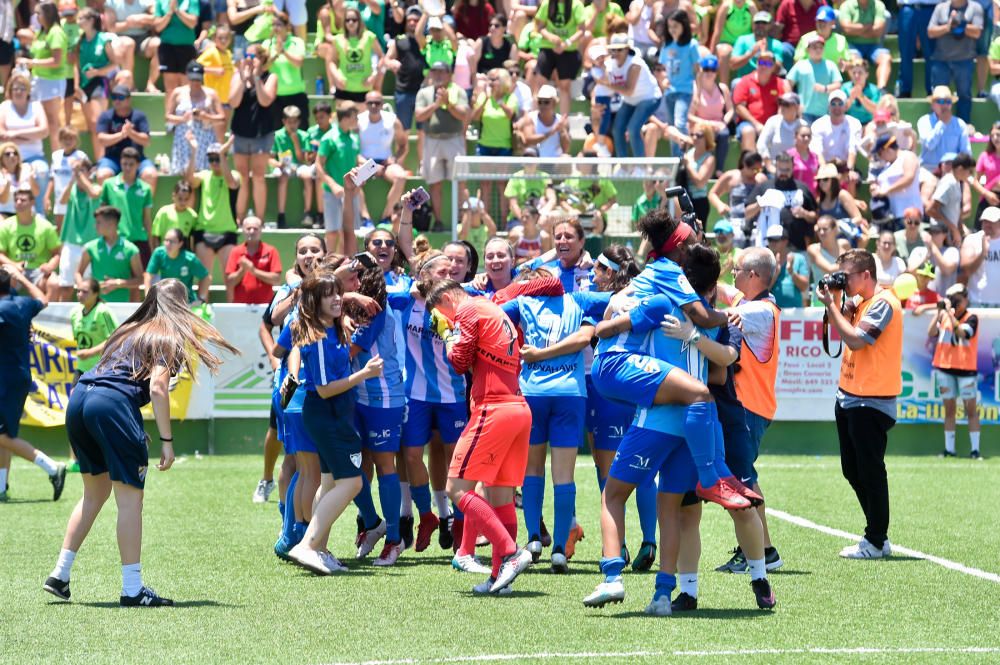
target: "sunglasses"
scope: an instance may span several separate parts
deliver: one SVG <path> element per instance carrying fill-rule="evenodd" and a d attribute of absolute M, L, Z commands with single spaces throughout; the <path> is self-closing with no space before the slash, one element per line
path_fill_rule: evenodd
<path fill-rule="evenodd" d="M 952 99 L 948 98 L 939 98 L 934 100 L 934 103 L 949 106 L 953 104 Z"/>
<path fill-rule="evenodd" d="M 394 248 L 396 244 L 395 240 L 389 239 L 385 239 L 377 238 L 371 240 L 371 244 L 375 247 L 381 247 Z"/>
<path fill-rule="evenodd" d="M 13 93 L 14 92 L 27 92 L 27 87 L 23 86 L 14 86 L 11 88 Z"/>
<path fill-rule="evenodd" d="M 834 99 L 836 100 L 830 100 L 829 102 L 830 106 L 833 106 L 837 107 L 844 106 L 844 102 L 838 99 Z"/>
<path fill-rule="evenodd" d="M 381 107 L 383 104 L 383 100 L 378 100 L 376 101 L 368 101 L 367 100 L 366 105 L 370 107 Z"/>
<path fill-rule="evenodd" d="M 359 19 L 355 18 L 351 17 L 352 18 L 345 18 L 345 23 L 357 23 Z"/>
<path fill-rule="evenodd" d="M 717 68 L 713 67 L 702 67 L 702 72 L 705 73 L 717 73 Z"/>
<path fill-rule="evenodd" d="M 19 155 L 15 152 L 11 151 L 7 151 L 3 153 L 3 157 L 16 157 Z"/>
<path fill-rule="evenodd" d="M 492 23 L 491 25 L 490 23 L 490 28 L 499 28 L 504 27 L 501 25 L 496 23 Z"/>
<path fill-rule="evenodd" d="M 914 220 L 910 219 L 912 220 L 906 220 L 905 223 L 908 226 L 917 226 L 921 224 L 920 220 Z"/>
<path fill-rule="evenodd" d="M 698 140 L 696 139 L 701 139 L 705 137 L 705 134 L 702 132 L 698 132 L 693 134 L 692 133 L 692 138 Z"/>
<path fill-rule="evenodd" d="M 539 106 L 544 105 L 548 105 L 552 104 L 552 100 L 546 99 L 539 99 L 537 103 L 538 103 Z"/>
<path fill-rule="evenodd" d="M 114 95 L 114 93 L 111 97 L 112 101 L 123 101 L 129 98 L 127 97 L 129 96 L 121 95 Z"/>
<path fill-rule="evenodd" d="M 221 157 L 219 156 L 211 156 L 211 155 L 207 157 L 207 161 L 210 163 L 220 163 L 221 161 Z"/>
<path fill-rule="evenodd" d="M 760 59 L 762 60 L 758 60 L 758 66 L 764 68 L 770 68 L 774 66 L 774 61 L 765 59 Z"/>

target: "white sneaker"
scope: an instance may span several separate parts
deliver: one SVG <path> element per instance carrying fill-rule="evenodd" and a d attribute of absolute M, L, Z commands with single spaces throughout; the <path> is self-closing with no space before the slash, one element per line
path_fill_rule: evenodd
<path fill-rule="evenodd" d="M 364 531 L 358 535 L 356 543 L 358 547 L 356 558 L 361 559 L 369 555 L 376 545 L 386 534 L 386 524 L 385 520 L 380 520 L 377 526 L 372 529 Z"/>
<path fill-rule="evenodd" d="M 331 553 L 327 551 L 320 551 L 319 555 L 325 565 L 332 573 L 347 572 L 349 569 L 345 566 Z"/>
<path fill-rule="evenodd" d="M 387 541 L 380 555 L 373 561 L 373 565 L 386 567 L 394 565 L 403 551 L 404 547 L 403 542 L 391 543 Z"/>
<path fill-rule="evenodd" d="M 540 557 L 542 550 L 542 544 L 540 540 L 533 540 L 528 542 L 525 548 L 531 555 L 533 563 L 537 563 Z"/>
<path fill-rule="evenodd" d="M 561 574 L 568 573 L 568 565 L 566 555 L 560 552 L 554 552 L 551 557 L 551 569 L 554 573 Z"/>
<path fill-rule="evenodd" d="M 328 575 L 333 572 L 327 565 L 320 553 L 301 543 L 291 549 L 288 554 L 291 561 L 309 570 L 318 575 Z"/>
<path fill-rule="evenodd" d="M 500 568 L 498 576 L 491 588 L 491 592 L 495 593 L 510 585 L 518 575 L 525 571 L 532 563 L 532 556 L 530 552 L 523 548 L 505 558 Z"/>
<path fill-rule="evenodd" d="M 610 603 L 622 603 L 625 597 L 625 591 L 621 575 L 610 581 L 603 582 L 596 587 L 594 591 L 583 600 L 583 604 L 587 607 L 599 608 Z"/>
<path fill-rule="evenodd" d="M 883 558 L 884 554 L 883 549 L 874 547 L 867 539 L 862 538 L 857 545 L 848 546 L 840 552 L 840 557 L 851 559 L 872 559 Z"/>
<path fill-rule="evenodd" d="M 491 568 L 484 565 L 473 555 L 455 555 L 452 560 L 452 567 L 456 570 L 463 572 L 490 575 L 492 571 Z"/>
<path fill-rule="evenodd" d="M 883 556 L 886 557 L 891 556 L 892 550 L 890 542 L 888 537 L 884 542 L 882 549 Z"/>
<path fill-rule="evenodd" d="M 644 610 L 647 615 L 658 616 L 669 616 L 672 614 L 671 601 L 670 596 L 664 595 L 651 601 Z"/>
<path fill-rule="evenodd" d="M 491 593 L 491 589 L 496 580 L 493 577 L 489 577 L 488 579 L 472 588 L 473 594 L 481 594 L 483 595 Z M 508 595 L 512 593 L 512 589 L 508 586 L 501 589 L 497 592 L 497 595 Z"/>
<path fill-rule="evenodd" d="M 253 503 L 258 504 L 267 503 L 272 492 L 273 492 L 275 485 L 273 481 L 268 481 L 261 479 L 258 484 L 253 495 Z"/>

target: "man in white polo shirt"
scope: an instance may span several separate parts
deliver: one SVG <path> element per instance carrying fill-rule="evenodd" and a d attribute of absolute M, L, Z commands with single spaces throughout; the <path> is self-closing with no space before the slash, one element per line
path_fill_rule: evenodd
<path fill-rule="evenodd" d="M 1000 307 L 1000 207 L 992 206 L 985 208 L 980 218 L 982 230 L 967 236 L 962 243 L 961 252 L 961 269 L 968 279 L 969 307 Z"/>
<path fill-rule="evenodd" d="M 381 167 L 375 176 L 385 179 L 390 185 L 386 203 L 379 219 L 386 220 L 390 218 L 395 204 L 400 200 L 406 184 L 407 172 L 403 166 L 408 152 L 408 135 L 401 122 L 393 112 L 383 109 L 384 101 L 382 93 L 376 89 L 366 93 L 365 101 L 366 111 L 358 115 L 358 126 L 360 142 L 360 156 L 365 159 L 372 159 Z"/>

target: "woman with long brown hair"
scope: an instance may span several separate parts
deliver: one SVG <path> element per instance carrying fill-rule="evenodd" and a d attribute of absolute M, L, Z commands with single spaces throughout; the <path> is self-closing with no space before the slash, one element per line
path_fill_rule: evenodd
<path fill-rule="evenodd" d="M 66 426 L 71 445 L 79 462 L 85 492 L 71 515 L 57 564 L 42 588 L 63 600 L 70 600 L 70 571 L 72 562 L 113 489 L 118 510 L 117 536 L 122 565 L 123 584 L 120 605 L 153 607 L 173 604 L 172 600 L 160 596 L 142 582 L 140 564 L 143 492 L 149 456 L 140 408 L 151 402 L 161 445 L 158 469 L 166 472 L 174 462 L 169 393 L 170 378 L 185 372 L 194 377 L 198 361 L 214 372 L 223 361 L 209 346 L 236 354 L 237 350 L 213 327 L 189 310 L 187 287 L 176 279 L 165 279 L 152 287 L 140 307 L 108 338 L 100 363 L 81 377 L 66 409 Z"/>

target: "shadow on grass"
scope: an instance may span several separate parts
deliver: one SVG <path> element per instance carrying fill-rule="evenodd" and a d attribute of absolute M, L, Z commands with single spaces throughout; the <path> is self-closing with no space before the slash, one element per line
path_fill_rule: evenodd
<path fill-rule="evenodd" d="M 166 607 L 146 608 L 139 608 L 137 609 L 158 610 L 168 611 L 173 609 L 213 607 L 226 608 L 239 608 L 244 607 L 243 605 L 224 603 L 212 600 L 182 600 L 174 602 L 174 605 Z M 136 608 L 122 608 L 119 602 L 110 601 L 94 602 L 63 602 L 55 601 L 47 604 L 51 605 L 64 605 L 68 607 L 74 605 L 96 608 L 134 609 Z"/>
<path fill-rule="evenodd" d="M 496 600 L 513 599 L 511 600 L 521 599 L 545 597 L 550 594 L 538 591 L 520 590 L 514 589 L 512 593 L 503 595 L 495 594 L 483 594 L 475 593 L 470 590 L 456 591 L 455 594 L 466 598 L 475 599 L 483 599 Z"/>
<path fill-rule="evenodd" d="M 779 569 L 768 571 L 767 576 L 774 576 L 778 577 L 783 576 L 798 576 L 811 575 L 814 573 L 808 570 L 788 569 L 783 567 Z"/>
<path fill-rule="evenodd" d="M 704 619 L 721 620 L 744 619 L 759 617 L 768 617 L 773 616 L 774 612 L 748 608 L 705 608 L 687 612 L 681 612 L 675 613 L 668 617 L 659 617 L 648 615 L 643 611 L 639 610 L 612 614 L 587 614 L 587 618 L 616 619 L 644 618 L 649 619 Z"/>

